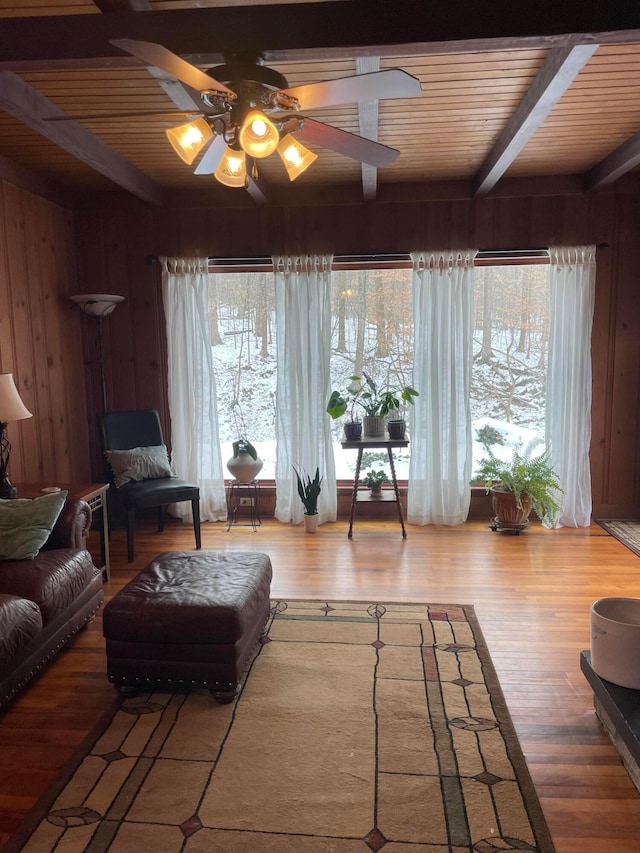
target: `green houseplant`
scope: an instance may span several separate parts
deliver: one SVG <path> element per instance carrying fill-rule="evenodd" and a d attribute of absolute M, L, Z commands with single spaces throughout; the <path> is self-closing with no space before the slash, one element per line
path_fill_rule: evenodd
<path fill-rule="evenodd" d="M 372 469 L 367 471 L 362 480 L 362 484 L 366 487 L 370 488 L 372 495 L 380 494 L 382 485 L 383 483 L 387 482 L 387 478 L 386 473 L 382 470 L 376 470 Z"/>
<path fill-rule="evenodd" d="M 257 452 L 254 446 L 245 438 L 240 438 L 232 443 L 233 453 L 233 458 L 237 458 L 241 452 L 249 454 L 254 461 L 257 460 Z"/>
<path fill-rule="evenodd" d="M 380 420 L 389 417 L 397 416 L 403 403 L 414 404 L 413 398 L 420 395 L 409 385 L 404 386 L 400 383 L 384 387 L 378 383 L 367 373 L 363 371 L 363 377 L 357 376 L 350 377 L 350 383 L 345 391 L 332 390 L 327 406 L 327 411 L 333 419 L 342 417 L 350 406 L 352 422 L 354 418 L 355 406 L 359 406 L 364 412 L 366 418 L 376 418 Z M 364 420 L 364 434 L 378 436 L 384 434 L 384 425 L 376 427 L 371 421 Z"/>
<path fill-rule="evenodd" d="M 322 478 L 317 467 L 313 478 L 303 469 L 298 470 L 294 465 L 294 471 L 296 475 L 298 493 L 305 508 L 304 518 L 305 528 L 306 532 L 316 532 L 318 516 L 317 504 L 321 489 Z"/>
<path fill-rule="evenodd" d="M 548 450 L 534 455 L 533 450 L 541 441 L 535 438 L 523 448 L 519 445 L 513 448 L 511 459 L 503 460 L 495 455 L 488 440 L 483 443 L 486 454 L 477 464 L 475 480 L 483 483 L 487 493 L 491 493 L 495 516 L 491 525 L 494 530 L 501 529 L 519 531 L 529 526 L 528 518 L 532 508 L 546 527 L 552 527 L 560 510 L 557 497 L 562 491 L 557 475 L 550 464 Z"/>

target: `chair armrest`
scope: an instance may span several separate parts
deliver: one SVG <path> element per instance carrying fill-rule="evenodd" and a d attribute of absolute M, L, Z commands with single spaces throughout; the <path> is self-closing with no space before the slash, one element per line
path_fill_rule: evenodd
<path fill-rule="evenodd" d="M 61 512 L 47 541 L 43 547 L 43 550 L 66 548 L 80 549 L 85 547 L 85 541 L 90 532 L 92 513 L 87 502 L 73 498 L 67 498 Z"/>

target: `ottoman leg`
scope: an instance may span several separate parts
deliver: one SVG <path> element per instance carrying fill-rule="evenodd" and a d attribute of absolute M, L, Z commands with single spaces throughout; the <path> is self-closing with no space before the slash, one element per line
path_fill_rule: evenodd
<path fill-rule="evenodd" d="M 226 690 L 221 690 L 211 689 L 211 693 L 215 699 L 220 704 L 227 704 L 232 702 L 238 694 L 240 689 L 240 682 L 238 682 L 234 685 L 230 686 L 230 688 Z"/>
<path fill-rule="evenodd" d="M 137 695 L 137 689 L 135 686 L 125 685 L 115 685 L 118 692 L 122 695 L 126 697 L 131 697 Z"/>

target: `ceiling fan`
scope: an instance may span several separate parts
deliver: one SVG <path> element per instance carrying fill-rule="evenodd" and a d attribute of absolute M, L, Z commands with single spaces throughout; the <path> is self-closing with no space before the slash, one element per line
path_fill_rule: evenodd
<path fill-rule="evenodd" d="M 297 178 L 318 157 L 303 142 L 327 148 L 359 161 L 378 167 L 391 163 L 400 155 L 398 150 L 310 118 L 300 112 L 341 104 L 382 99 L 414 97 L 422 92 L 419 80 L 401 69 L 391 69 L 293 87 L 289 87 L 286 78 L 275 70 L 264 65 L 262 55 L 233 55 L 225 59 L 225 64 L 203 71 L 159 44 L 122 38 L 110 43 L 150 65 L 157 67 L 195 91 L 202 103 L 201 111 L 177 112 L 173 114 L 193 117 L 189 123 L 166 130 L 167 136 L 174 149 L 188 166 L 197 161 L 194 174 L 213 174 L 220 182 L 229 186 L 245 186 L 247 175 L 247 155 L 255 159 L 266 157 L 277 151 L 291 180 Z"/>

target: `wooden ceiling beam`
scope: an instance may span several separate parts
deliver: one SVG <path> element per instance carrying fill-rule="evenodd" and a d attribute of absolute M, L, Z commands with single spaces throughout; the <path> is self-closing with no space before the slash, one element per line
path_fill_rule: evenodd
<path fill-rule="evenodd" d="M 584 187 L 586 191 L 596 190 L 613 182 L 626 173 L 640 164 L 640 131 L 628 139 L 585 174 Z"/>
<path fill-rule="evenodd" d="M 57 145 L 131 193 L 148 202 L 160 205 L 165 201 L 165 194 L 163 189 L 119 154 L 92 134 L 83 126 L 72 120 L 55 121 L 47 120 L 53 117 L 63 117 L 67 115 L 47 98 L 17 76 L 8 72 L 0 72 L 0 107 Z"/>
<path fill-rule="evenodd" d="M 603 3 L 599 0 L 539 0 L 523 14 L 521 6 L 511 0 L 494 0 L 490 9 L 472 0 L 460 0 L 453 15 L 449 0 L 393 0 L 393 14 L 388 14 L 389 4 L 367 0 L 331 0 L 327 2 L 181 9 L 158 11 L 117 11 L 110 14 L 4 18 L 0 30 L 0 69 L 18 71 L 65 67 L 129 67 L 141 64 L 109 44 L 110 40 L 123 37 L 157 42 L 197 64 L 217 64 L 227 52 L 254 50 L 263 51 L 267 63 L 301 58 L 313 60 L 373 55 L 393 56 L 612 43 L 640 41 L 640 3 Z"/>
<path fill-rule="evenodd" d="M 130 11 L 137 12 L 154 10 L 149 0 L 93 0 L 95 6 L 103 13 L 110 13 L 120 11 Z"/>
<path fill-rule="evenodd" d="M 477 174 L 475 180 L 475 195 L 484 195 L 492 189 L 542 124 L 550 112 L 597 49 L 597 45 L 583 45 L 570 48 L 555 48 L 549 52 L 538 73 L 494 145 Z"/>

